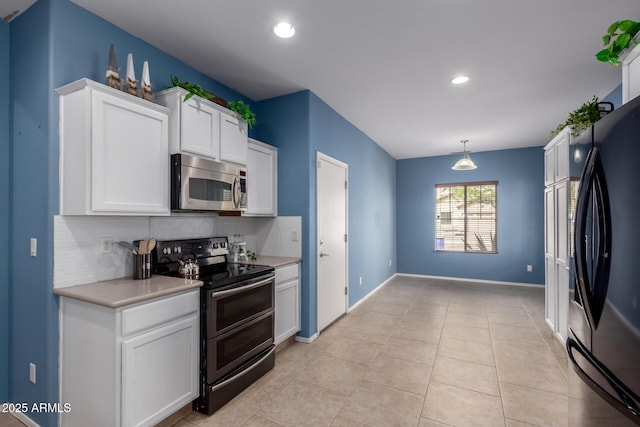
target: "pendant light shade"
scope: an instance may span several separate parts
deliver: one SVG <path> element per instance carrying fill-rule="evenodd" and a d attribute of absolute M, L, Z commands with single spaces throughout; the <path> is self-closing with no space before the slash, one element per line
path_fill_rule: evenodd
<path fill-rule="evenodd" d="M 452 170 L 473 170 L 477 168 L 475 164 L 470 158 L 466 149 L 466 144 L 469 140 L 462 140 L 463 146 L 463 157 L 460 159 L 452 166 Z"/>

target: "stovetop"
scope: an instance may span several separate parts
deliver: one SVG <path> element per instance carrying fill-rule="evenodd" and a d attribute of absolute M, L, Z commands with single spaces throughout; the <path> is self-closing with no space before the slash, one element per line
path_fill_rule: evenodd
<path fill-rule="evenodd" d="M 178 277 L 179 260 L 195 259 L 199 266 L 199 274 L 197 279 L 203 281 L 206 288 L 215 289 L 229 287 L 244 281 L 274 272 L 274 267 L 241 263 L 228 262 L 227 257 L 229 253 L 229 245 L 226 237 L 211 237 L 198 239 L 158 241 L 152 255 L 155 274 Z"/>

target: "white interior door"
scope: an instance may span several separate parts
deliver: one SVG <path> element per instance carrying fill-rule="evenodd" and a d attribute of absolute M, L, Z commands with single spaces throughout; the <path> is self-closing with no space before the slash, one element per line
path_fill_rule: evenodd
<path fill-rule="evenodd" d="M 347 207 L 347 193 L 348 171 L 347 165 L 328 156 L 318 153 L 317 158 L 317 321 L 319 332 L 345 313 L 347 308 Z"/>

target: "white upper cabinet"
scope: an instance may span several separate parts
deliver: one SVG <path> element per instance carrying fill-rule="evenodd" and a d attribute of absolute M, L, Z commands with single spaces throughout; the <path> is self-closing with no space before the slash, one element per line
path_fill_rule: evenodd
<path fill-rule="evenodd" d="M 277 216 L 277 157 L 278 151 L 276 147 L 249 138 L 247 161 L 247 211 L 242 213 L 245 216 Z"/>
<path fill-rule="evenodd" d="M 220 121 L 221 134 L 220 155 L 220 160 L 227 162 L 231 162 L 243 165 L 247 165 L 248 147 L 248 140 L 247 123 L 234 115 L 222 111 Z"/>
<path fill-rule="evenodd" d="M 180 107 L 172 111 L 172 115 L 178 114 L 182 119 L 174 121 L 181 124 L 178 126 L 172 126 L 172 134 L 170 150 L 172 154 L 179 152 L 185 152 L 206 157 L 215 160 L 219 160 L 220 140 L 220 112 L 216 109 L 207 104 L 200 102 L 198 97 L 194 96 L 185 102 L 180 104 Z"/>
<path fill-rule="evenodd" d="M 205 100 L 197 96 L 193 96 L 186 101 L 183 100 L 188 93 L 185 89 L 175 87 L 155 94 L 157 102 L 171 109 L 171 133 L 170 150 L 171 154 L 180 153 L 190 154 L 216 161 L 232 162 L 243 166 L 247 164 L 247 124 L 233 112 L 213 102 Z"/>
<path fill-rule="evenodd" d="M 544 148 L 545 154 L 545 185 L 549 185 L 569 177 L 569 148 L 571 141 L 571 127 L 566 127 L 556 135 Z"/>
<path fill-rule="evenodd" d="M 82 79 L 58 89 L 60 106 L 60 215 L 169 215 L 169 109 L 87 79 Z"/>

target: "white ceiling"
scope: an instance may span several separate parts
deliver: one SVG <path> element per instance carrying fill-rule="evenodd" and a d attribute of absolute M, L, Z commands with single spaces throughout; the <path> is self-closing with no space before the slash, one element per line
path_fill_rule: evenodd
<path fill-rule="evenodd" d="M 548 139 L 549 132 L 573 110 L 596 95 L 602 98 L 621 83 L 621 70 L 595 60 L 594 55 L 601 47 L 601 37 L 614 20 L 640 18 L 639 0 L 343 0 L 180 0 L 71 0 L 76 3 L 256 101 L 308 88 L 397 159 L 447 154 L 461 149 L 460 139 L 467 139 L 470 152 L 543 145 Z M 296 37 L 287 40 L 277 39 L 270 30 L 281 19 L 289 20 L 296 28 Z M 470 82 L 459 87 L 452 86 L 449 79 L 462 73 L 472 76 Z"/>

